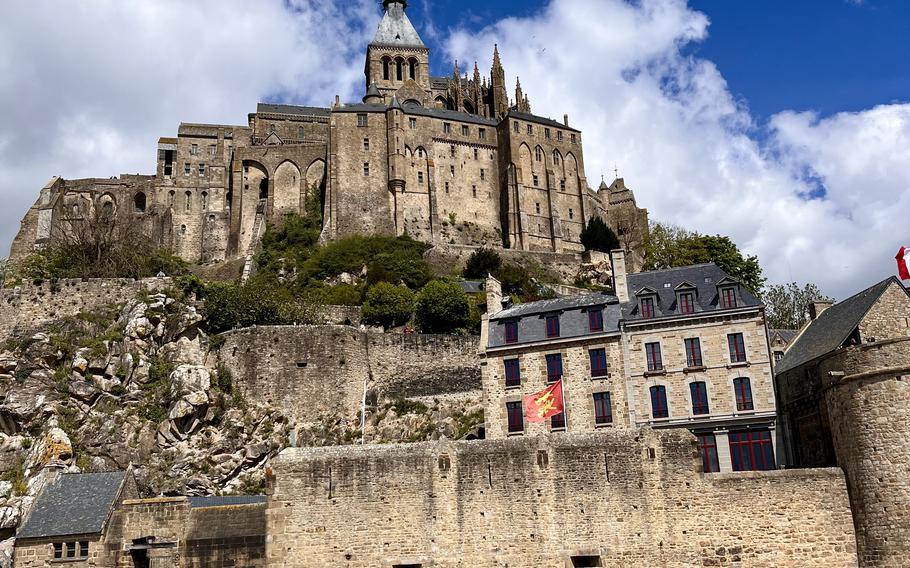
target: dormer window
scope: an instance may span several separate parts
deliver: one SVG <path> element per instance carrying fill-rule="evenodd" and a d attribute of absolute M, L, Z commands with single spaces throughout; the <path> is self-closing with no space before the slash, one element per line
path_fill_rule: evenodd
<path fill-rule="evenodd" d="M 589 332 L 602 332 L 604 328 L 603 319 L 603 309 L 593 309 L 588 312 L 589 324 Z"/>
<path fill-rule="evenodd" d="M 678 302 L 679 309 L 678 310 L 680 314 L 689 314 L 694 313 L 694 293 L 690 292 L 679 293 Z"/>
<path fill-rule="evenodd" d="M 737 307 L 737 301 L 734 287 L 731 286 L 727 287 L 721 288 L 720 294 L 721 298 L 721 308 L 728 309 Z"/>
<path fill-rule="evenodd" d="M 560 321 L 558 315 L 552 315 L 546 317 L 546 334 L 547 338 L 558 338 L 560 335 Z"/>
<path fill-rule="evenodd" d="M 653 297 L 646 297 L 641 299 L 641 317 L 644 319 L 652 319 L 655 315 L 655 306 Z"/>

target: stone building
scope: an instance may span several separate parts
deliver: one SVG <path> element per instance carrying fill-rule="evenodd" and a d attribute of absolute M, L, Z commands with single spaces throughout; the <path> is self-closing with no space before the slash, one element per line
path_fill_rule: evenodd
<path fill-rule="evenodd" d="M 780 329 L 769 329 L 769 342 L 775 364 L 779 363 L 782 359 L 787 349 L 798 333 L 798 330 Z"/>
<path fill-rule="evenodd" d="M 490 77 L 482 77 L 476 63 L 471 78 L 456 65 L 451 77 L 430 76 L 429 51 L 407 17 L 405 0 L 386 0 L 384 16 L 373 40 L 367 47 L 363 101 L 351 105 L 336 101 L 332 108 L 260 103 L 245 125 L 180 124 L 176 137 L 160 138 L 155 175 L 126 175 L 109 179 L 66 180 L 55 177 L 41 190 L 38 200 L 26 214 L 10 254 L 16 261 L 70 226 L 96 217 L 99 211 L 140 228 L 156 242 L 193 263 L 210 263 L 251 256 L 267 222 L 278 222 L 284 214 L 323 211 L 324 240 L 355 234 L 405 235 L 439 245 L 494 246 L 549 253 L 582 251 L 579 235 L 587 219 L 599 216 L 617 231 L 634 264 L 641 262 L 648 212 L 637 207 L 634 195 L 621 178 L 592 191 L 585 173 L 582 134 L 565 116 L 560 122 L 532 113 L 529 99 L 518 84 L 510 101 L 503 64 L 495 47 Z"/>
<path fill-rule="evenodd" d="M 775 469 L 775 405 L 770 354 L 762 304 L 738 282 L 712 264 L 625 275 L 623 253 L 614 253 L 615 295 L 599 293 L 511 306 L 502 302 L 495 282 L 488 283 L 488 328 L 481 341 L 485 353 L 482 369 L 486 406 L 486 433 L 492 438 L 557 431 L 587 432 L 602 428 L 686 428 L 697 436 L 706 472 Z M 542 389 L 562 378 L 567 411 L 545 423 L 524 423 L 522 397 Z"/>
<path fill-rule="evenodd" d="M 897 278 L 891 277 L 835 305 L 819 304 L 812 311 L 813 320 L 801 331 L 777 366 L 776 386 L 785 446 L 783 454 L 788 465 L 795 467 L 841 466 L 846 473 L 856 527 L 859 557 L 862 566 L 887 567 L 907 566 L 906 553 L 910 545 L 910 460 L 907 443 L 910 431 L 910 294 Z"/>

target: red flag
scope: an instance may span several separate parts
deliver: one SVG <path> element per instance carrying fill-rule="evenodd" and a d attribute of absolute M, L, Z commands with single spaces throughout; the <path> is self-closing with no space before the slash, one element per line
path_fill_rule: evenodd
<path fill-rule="evenodd" d="M 903 280 L 910 280 L 910 250 L 902 246 L 896 257 L 900 278 Z"/>
<path fill-rule="evenodd" d="M 564 401 L 562 385 L 562 378 L 552 385 L 541 391 L 524 397 L 525 415 L 528 422 L 542 422 L 554 416 L 564 412 Z"/>

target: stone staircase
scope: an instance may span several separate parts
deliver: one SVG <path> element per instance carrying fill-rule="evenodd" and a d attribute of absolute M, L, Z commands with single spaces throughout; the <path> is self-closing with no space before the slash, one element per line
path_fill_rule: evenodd
<path fill-rule="evenodd" d="M 248 248 L 246 252 L 241 282 L 246 282 L 252 274 L 255 253 L 261 241 L 262 233 L 262 229 L 264 224 L 267 201 L 263 199 L 259 201 L 257 208 L 256 215 L 253 227 L 251 240 Z"/>

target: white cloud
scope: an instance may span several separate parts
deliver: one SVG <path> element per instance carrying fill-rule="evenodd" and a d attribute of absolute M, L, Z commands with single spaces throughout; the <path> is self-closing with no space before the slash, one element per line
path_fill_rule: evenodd
<path fill-rule="evenodd" d="M 688 8 L 684 1 L 645 0 L 633 4 L 617 0 L 556 0 L 543 12 L 530 18 L 502 20 L 476 33 L 456 32 L 446 45 L 453 58 L 487 61 L 490 44 L 498 41 L 511 82 L 517 73 L 536 113 L 560 118 L 567 111 L 584 136 L 586 169 L 591 186 L 598 185 L 600 172 L 612 176 L 614 162 L 653 217 L 704 232 L 730 234 L 744 249 L 759 256 L 772 282 L 795 280 L 818 282 L 827 292 L 842 298 L 894 272 L 893 257 L 902 239 L 910 240 L 905 221 L 910 215 L 910 106 L 894 105 L 819 120 L 810 113 L 783 112 L 772 119 L 770 129 L 759 130 L 743 103 L 734 99 L 718 69 L 711 62 L 684 54 L 684 47 L 707 37 L 709 22 L 705 16 Z"/>

